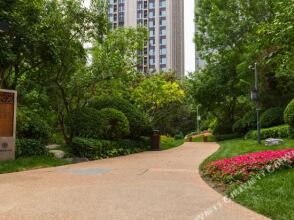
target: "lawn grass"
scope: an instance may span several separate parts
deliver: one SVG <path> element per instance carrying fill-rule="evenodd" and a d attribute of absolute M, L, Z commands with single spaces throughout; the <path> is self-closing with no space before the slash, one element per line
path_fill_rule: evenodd
<path fill-rule="evenodd" d="M 59 166 L 68 164 L 71 163 L 63 159 L 58 159 L 53 157 L 43 156 L 34 156 L 32 157 L 22 157 L 17 159 L 13 161 L 8 161 L 0 162 L 0 174 L 7 173 L 16 172 L 34 169 L 49 167 Z"/>
<path fill-rule="evenodd" d="M 294 220 L 294 208 L 293 210 L 294 192 L 293 188 L 294 186 L 294 169 L 287 169 L 285 170 L 278 171 L 258 181 L 251 187 L 246 191 L 238 195 L 234 200 L 242 205 L 247 207 L 270 218 L 274 220 Z M 232 186 L 229 190 L 233 190 Z"/>
<path fill-rule="evenodd" d="M 184 144 L 185 140 L 183 139 L 177 139 L 177 140 L 173 138 L 169 137 L 170 138 L 165 137 L 163 138 L 161 138 L 160 145 L 160 150 L 167 150 L 172 148 L 177 147 L 183 144 Z"/>
<path fill-rule="evenodd" d="M 263 141 L 261 145 L 257 145 L 257 141 L 253 140 L 235 139 L 233 140 L 229 140 L 220 142 L 220 147 L 217 152 L 216 152 L 205 160 L 203 164 L 209 163 L 207 162 L 215 161 L 220 159 L 227 158 L 244 154 L 254 152 L 269 150 L 275 150 L 289 148 L 294 148 L 294 140 L 292 139 L 285 139 L 285 143 L 283 145 L 275 146 L 265 146 Z"/>
<path fill-rule="evenodd" d="M 249 208 L 274 220 L 294 220 L 294 211 L 292 201 L 294 201 L 294 169 L 285 169 L 283 170 L 277 171 L 272 174 L 269 174 L 265 177 L 259 180 L 247 190 L 235 197 L 234 200 L 239 203 Z M 234 140 L 231 140 L 220 142 L 220 147 L 218 151 L 204 161 L 201 166 L 202 170 L 205 164 L 212 161 L 244 154 L 254 152 L 268 150 L 275 150 L 289 148 L 294 148 L 294 139 L 285 139 L 285 144 L 278 146 L 272 146 L 270 147 L 262 145 L 258 145 L 255 140 L 247 140 L 238 139 Z M 226 194 L 239 185 L 234 184 L 226 187 Z"/>

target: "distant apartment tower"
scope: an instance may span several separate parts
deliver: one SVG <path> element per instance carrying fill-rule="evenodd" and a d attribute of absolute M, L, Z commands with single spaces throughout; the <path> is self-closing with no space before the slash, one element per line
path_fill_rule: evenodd
<path fill-rule="evenodd" d="M 184 73 L 184 0 L 109 0 L 109 19 L 112 25 L 112 28 L 123 27 L 131 27 L 144 26 L 148 28 L 149 32 L 149 42 L 145 42 L 144 50 L 138 53 L 141 60 L 139 62 L 139 70 L 146 73 L 150 73 L 160 71 L 173 70 L 181 77 Z"/>

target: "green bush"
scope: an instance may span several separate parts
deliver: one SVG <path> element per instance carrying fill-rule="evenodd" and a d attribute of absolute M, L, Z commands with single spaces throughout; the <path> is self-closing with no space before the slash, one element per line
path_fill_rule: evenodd
<path fill-rule="evenodd" d="M 47 143 L 48 140 L 51 134 L 51 130 L 49 126 L 45 120 L 44 120 L 37 114 L 24 108 L 19 107 L 17 113 L 17 136 L 18 138 L 22 138 L 35 139 L 40 141 L 43 143 Z"/>
<path fill-rule="evenodd" d="M 284 110 L 283 108 L 275 107 L 276 108 L 271 108 L 267 110 L 261 115 L 260 120 L 261 127 L 266 128 L 267 128 L 279 125 L 284 124 L 283 113 L 284 115 Z"/>
<path fill-rule="evenodd" d="M 282 126 L 278 126 L 269 128 L 261 129 L 261 137 L 262 139 L 273 138 L 285 138 L 289 137 L 289 126 L 287 125 L 280 125 Z M 254 131 L 250 131 L 246 134 L 245 138 L 248 139 L 257 139 L 257 132 L 256 130 Z"/>
<path fill-rule="evenodd" d="M 243 134 L 237 134 L 233 133 L 235 134 L 227 134 L 219 135 L 215 135 L 215 141 L 221 141 L 235 139 L 240 138 L 244 136 Z"/>
<path fill-rule="evenodd" d="M 72 135 L 74 137 L 78 136 L 82 137 L 93 138 L 99 138 L 99 134 L 101 133 L 100 128 L 100 120 L 101 116 L 99 111 L 93 108 L 85 107 L 86 108 L 78 109 L 74 110 L 70 115 L 66 122 L 68 129 Z"/>
<path fill-rule="evenodd" d="M 285 122 L 286 123 L 292 127 L 293 129 L 294 127 L 294 98 L 288 105 L 285 110 L 284 114 L 284 118 Z"/>
<path fill-rule="evenodd" d="M 146 150 L 149 148 L 149 144 L 146 143 L 146 141 L 121 140 L 113 141 L 105 140 L 101 140 L 81 138 L 77 137 L 73 139 L 71 147 L 72 147 L 73 152 L 76 156 L 88 158 L 88 159 L 92 160 L 111 157 L 123 155 L 127 155 L 133 153 L 141 152 Z"/>
<path fill-rule="evenodd" d="M 32 139 L 17 139 L 16 142 L 16 157 L 31 156 L 40 156 L 49 155 L 49 153 L 48 149 L 46 149 L 45 145 L 41 141 Z"/>
<path fill-rule="evenodd" d="M 121 138 L 127 136 L 130 132 L 129 122 L 126 116 L 121 111 L 111 108 L 105 108 L 99 111 L 100 117 L 100 134 L 99 136 L 104 139 L 114 139 Z"/>
<path fill-rule="evenodd" d="M 240 134 L 244 134 L 246 133 L 250 130 L 254 129 L 256 126 L 256 112 L 254 111 L 249 111 L 240 119 L 236 121 L 233 125 L 233 132 Z"/>
<path fill-rule="evenodd" d="M 152 128 L 146 117 L 139 111 L 136 107 L 126 100 L 118 97 L 113 97 L 105 96 L 103 97 L 92 99 L 89 105 L 90 106 L 98 110 L 100 110 L 106 108 L 113 108 L 123 112 L 128 119 L 130 127 L 130 137 L 133 138 L 137 138 L 141 136 L 150 136 L 152 133 Z"/>

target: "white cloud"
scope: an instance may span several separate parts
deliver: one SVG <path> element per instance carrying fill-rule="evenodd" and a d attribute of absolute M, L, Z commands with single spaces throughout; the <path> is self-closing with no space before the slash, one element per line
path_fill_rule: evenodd
<path fill-rule="evenodd" d="M 195 70 L 195 45 L 193 41 L 194 37 L 195 30 L 194 17 L 194 5 L 195 1 L 193 0 L 183 0 L 185 6 L 184 10 L 185 10 L 184 14 L 185 24 L 185 50 L 185 71 L 188 72 L 194 72 Z"/>

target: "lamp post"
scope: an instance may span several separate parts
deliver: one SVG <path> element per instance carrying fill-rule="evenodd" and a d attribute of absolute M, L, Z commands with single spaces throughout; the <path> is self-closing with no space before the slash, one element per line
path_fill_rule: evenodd
<path fill-rule="evenodd" d="M 198 104 L 196 108 L 197 110 L 197 132 L 199 135 L 199 122 L 201 119 L 201 117 L 199 115 L 199 108 L 201 105 L 202 104 Z"/>
<path fill-rule="evenodd" d="M 257 64 L 256 62 L 254 67 L 255 73 L 255 84 L 254 88 L 251 92 L 251 98 L 254 102 L 255 100 L 256 106 L 256 110 L 257 126 L 257 132 L 258 140 L 258 144 L 261 144 L 261 140 L 260 127 L 259 115 L 260 107 L 259 99 L 258 82 L 258 75 Z"/>

